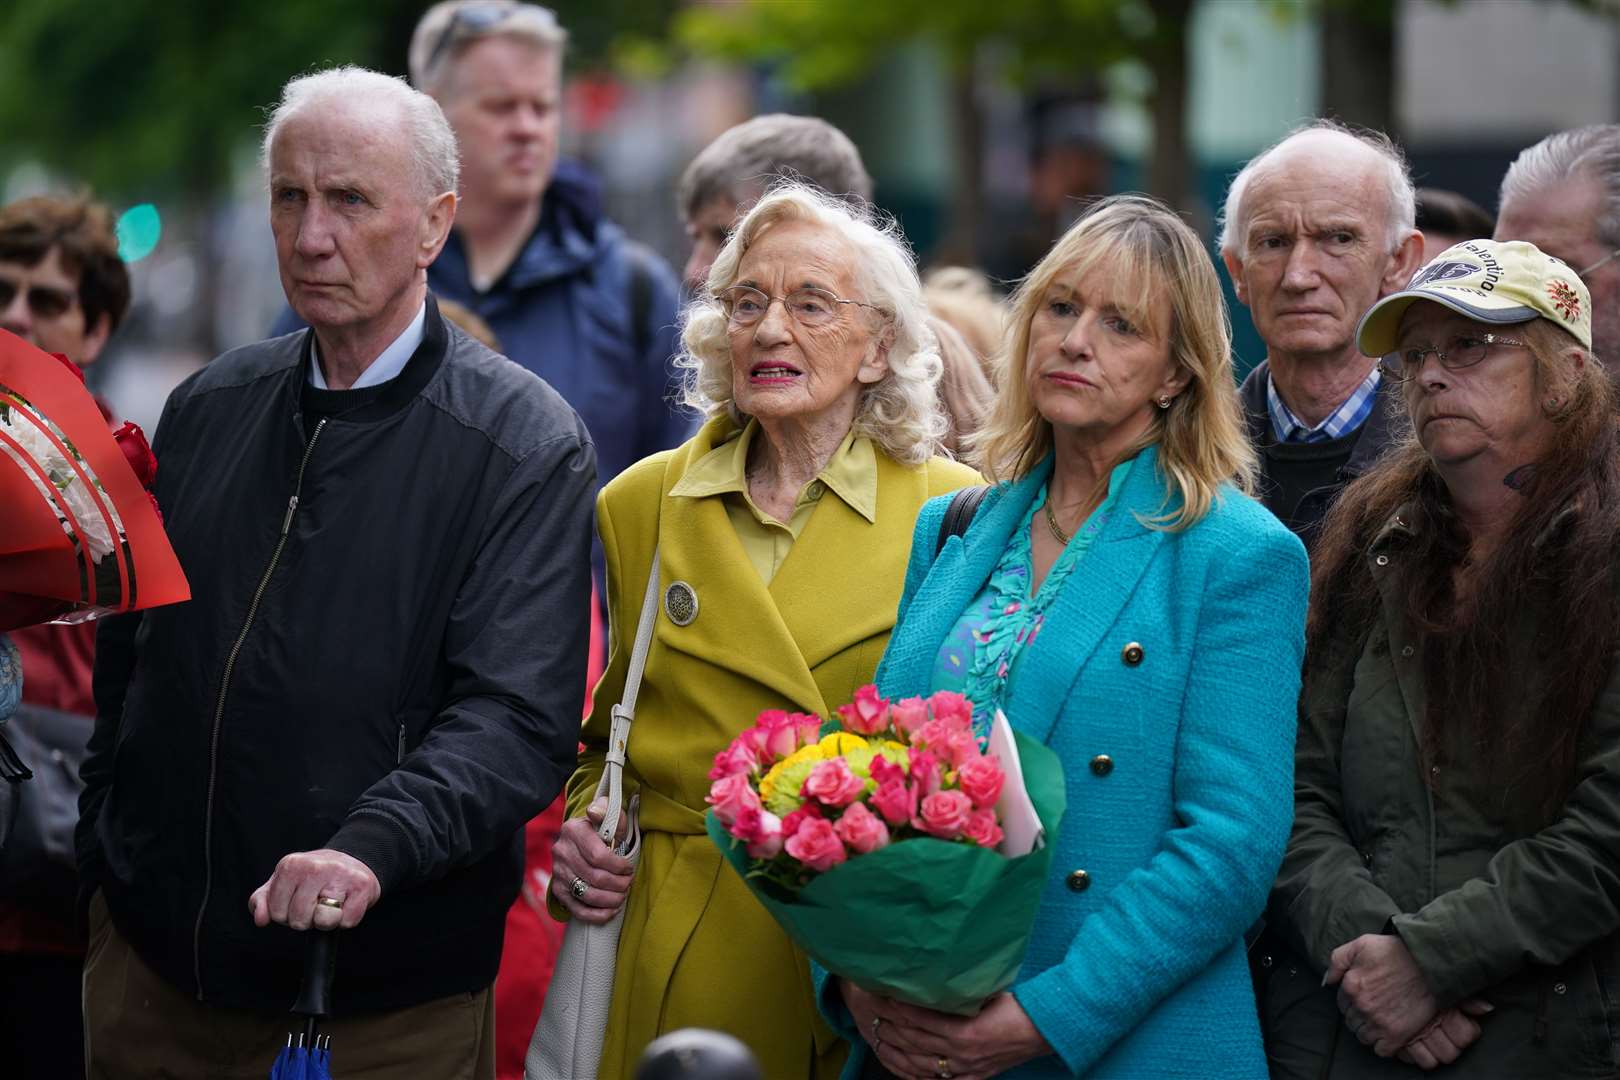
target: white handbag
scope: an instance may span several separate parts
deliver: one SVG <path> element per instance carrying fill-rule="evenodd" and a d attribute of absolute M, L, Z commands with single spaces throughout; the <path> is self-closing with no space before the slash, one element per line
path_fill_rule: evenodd
<path fill-rule="evenodd" d="M 596 1080 L 613 991 L 618 943 L 624 916 L 624 907 L 606 924 L 592 925 L 574 919 L 567 927 L 546 996 L 525 1060 L 525 1080 Z M 610 736 L 603 773 L 593 798 L 607 797 L 606 813 L 597 833 L 606 844 L 613 845 L 622 812 L 627 815 L 626 834 L 615 850 L 630 861 L 633 875 L 640 856 L 639 795 L 632 797 L 626 809 L 623 798 L 623 770 L 636 701 L 657 614 L 660 557 L 655 549 L 621 702 L 612 708 Z"/>

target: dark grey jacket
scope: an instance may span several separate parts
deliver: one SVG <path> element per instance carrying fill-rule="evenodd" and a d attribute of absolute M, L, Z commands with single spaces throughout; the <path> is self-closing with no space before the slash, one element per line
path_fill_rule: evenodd
<path fill-rule="evenodd" d="M 157 495 L 194 599 L 105 623 L 98 641 L 96 730 L 86 766 L 78 849 L 85 885 L 103 889 L 114 923 L 152 967 L 184 992 L 216 1005 L 286 1010 L 295 992 L 303 941 L 293 930 L 252 927 L 246 901 L 286 853 L 332 846 L 362 859 L 380 878 L 383 899 L 339 945 L 335 1000 L 342 1012 L 396 1008 L 488 985 L 497 968 L 506 911 L 520 887 L 522 824 L 555 797 L 574 766 L 586 657 L 594 449 L 576 414 L 541 380 L 447 325 L 430 298 L 425 339 L 404 370 L 361 407 L 316 419 L 307 330 L 233 351 L 216 360 L 172 393 L 156 435 Z"/>
<path fill-rule="evenodd" d="M 1391 921 L 1444 1008 L 1466 997 L 1483 997 L 1496 1007 L 1481 1023 L 1483 1035 L 1444 1075 L 1519 1079 L 1620 1076 L 1620 667 L 1586 720 L 1576 785 L 1555 821 L 1540 830 L 1503 821 L 1501 793 L 1465 767 L 1425 775 L 1418 742 L 1425 710 L 1421 635 L 1405 622 L 1397 581 L 1412 516 L 1395 516 L 1365 553 L 1365 568 L 1383 593 L 1382 616 L 1373 627 L 1341 626 L 1310 676 L 1296 744 L 1296 821 L 1270 905 L 1271 938 L 1260 950 L 1286 941 L 1285 950 L 1261 959 L 1273 965 L 1262 1003 L 1274 1079 L 1346 1080 L 1423 1075 L 1416 1067 L 1377 1058 L 1347 1031 L 1335 1005 L 1335 991 L 1319 987 L 1333 949 L 1363 934 L 1381 933 Z M 1557 647 L 1558 614 L 1539 610 L 1528 587 L 1524 620 L 1512 629 L 1523 643 L 1523 668 L 1513 685 L 1533 687 L 1537 653 Z"/>

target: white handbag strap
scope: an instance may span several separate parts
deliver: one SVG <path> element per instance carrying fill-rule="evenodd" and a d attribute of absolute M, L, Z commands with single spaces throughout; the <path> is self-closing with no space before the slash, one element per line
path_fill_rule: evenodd
<path fill-rule="evenodd" d="M 603 773 L 596 792 L 598 799 L 606 792 L 608 803 L 598 834 L 605 843 L 613 847 L 624 805 L 623 770 L 626 759 L 628 738 L 634 717 L 635 706 L 657 615 L 659 584 L 659 548 L 655 545 L 636 634 L 621 701 L 612 708 L 610 734 Z"/>

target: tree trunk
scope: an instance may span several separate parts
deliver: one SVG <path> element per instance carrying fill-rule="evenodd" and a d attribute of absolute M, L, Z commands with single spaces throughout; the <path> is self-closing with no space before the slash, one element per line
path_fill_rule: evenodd
<path fill-rule="evenodd" d="M 935 254 L 936 262 L 979 265 L 979 227 L 984 215 L 983 166 L 985 146 L 983 118 L 978 99 L 978 59 L 972 52 L 957 59 L 950 74 L 950 90 L 954 128 L 955 179 L 950 210 L 950 222 Z"/>
<path fill-rule="evenodd" d="M 1186 104 L 1188 83 L 1187 60 L 1187 22 L 1193 0 L 1150 0 L 1156 30 L 1145 56 L 1153 77 L 1153 89 L 1150 102 L 1153 131 L 1152 151 L 1147 180 L 1148 191 L 1177 209 L 1189 209 L 1192 201 L 1191 163 L 1187 142 Z"/>
<path fill-rule="evenodd" d="M 1321 114 L 1398 137 L 1396 110 L 1396 15 L 1393 0 L 1352 3 L 1335 0 L 1323 6 L 1321 42 Z"/>

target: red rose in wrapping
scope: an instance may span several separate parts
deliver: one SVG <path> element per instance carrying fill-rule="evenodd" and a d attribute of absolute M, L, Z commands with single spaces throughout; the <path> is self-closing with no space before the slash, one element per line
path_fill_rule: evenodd
<path fill-rule="evenodd" d="M 155 482 L 157 470 L 157 461 L 141 428 L 133 422 L 127 421 L 113 433 L 113 438 L 143 487 L 150 488 Z"/>

